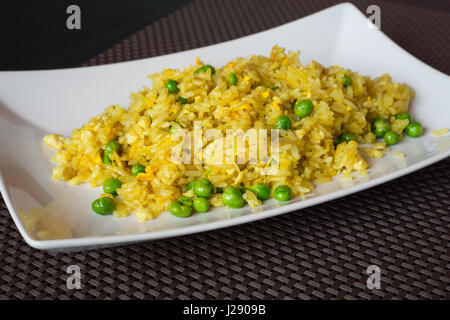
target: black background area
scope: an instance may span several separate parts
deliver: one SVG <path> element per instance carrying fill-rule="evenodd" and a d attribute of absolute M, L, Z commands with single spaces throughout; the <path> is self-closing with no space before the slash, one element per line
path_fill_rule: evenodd
<path fill-rule="evenodd" d="M 31 0 L 23 1 L 1 0 L 0 5 L 0 37 L 1 41 L 0 60 L 0 70 L 16 70 L 56 68 L 77 66 L 132 33 L 189 2 L 189 0 L 153 0 L 149 1 L 133 0 L 104 1 L 100 0 L 81 1 L 53 0 L 35 1 Z M 67 7 L 73 4 L 78 5 L 81 10 L 81 30 L 69 30 L 66 25 L 67 18 L 71 15 L 66 13 Z"/>

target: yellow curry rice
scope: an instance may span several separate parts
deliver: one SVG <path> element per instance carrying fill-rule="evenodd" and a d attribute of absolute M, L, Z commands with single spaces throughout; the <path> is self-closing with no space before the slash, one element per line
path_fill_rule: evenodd
<path fill-rule="evenodd" d="M 91 119 L 80 129 L 74 130 L 70 138 L 48 134 L 43 141 L 58 150 L 52 160 L 59 164 L 53 168 L 53 178 L 67 181 L 71 186 L 87 182 L 93 187 L 100 186 L 109 176 L 118 179 L 123 183 L 117 191 L 115 217 L 124 217 L 133 212 L 141 222 L 155 217 L 184 193 L 188 195 L 187 184 L 202 177 L 209 179 L 215 187 L 242 186 L 250 187 L 256 182 L 263 182 L 273 189 L 280 184 L 290 186 L 294 197 L 311 192 L 315 182 L 328 182 L 338 173 L 350 178 L 354 171 L 365 176 L 368 165 L 361 155 L 378 157 L 385 146 L 379 144 L 359 152 L 359 143 L 375 143 L 376 138 L 370 127 L 372 119 L 379 116 L 389 119 L 391 130 L 401 134 L 409 121 L 394 119 L 396 114 L 407 111 L 414 92 L 405 84 L 394 83 L 388 74 L 372 79 L 338 66 L 324 67 L 314 60 L 304 67 L 299 60 L 299 52 L 287 52 L 274 45 L 269 57 L 257 55 L 235 59 L 222 68 L 199 73 L 193 73 L 202 63 L 198 58 L 195 64 L 181 71 L 170 69 L 150 75 L 154 86 L 131 94 L 131 102 L 127 109 L 117 105 L 108 106 L 103 113 Z M 180 127 L 192 133 L 194 121 L 201 121 L 202 130 L 217 129 L 225 135 L 227 129 L 273 129 L 277 118 L 282 115 L 290 116 L 291 130 L 280 130 L 279 149 L 279 167 L 270 175 L 260 174 L 264 164 L 213 164 L 205 162 L 197 164 L 174 163 L 170 161 L 172 149 L 179 144 L 170 127 Z M 293 107 L 294 101 L 310 99 L 314 106 L 312 113 L 301 119 L 296 118 Z M 105 147 L 112 140 L 119 141 L 121 150 L 110 155 L 111 164 L 104 163 L 102 159 Z M 334 141 L 341 133 L 354 133 L 357 141 L 343 142 L 335 147 Z M 243 196 L 252 207 L 262 203 L 248 189 Z M 169 79 L 177 80 L 179 93 L 170 94 L 165 85 Z M 133 177 L 131 167 L 136 164 L 145 165 L 145 172 Z M 220 197 L 214 195 L 209 201 L 214 206 L 222 206 Z M 352 85 L 343 86 L 344 75 L 351 77 Z M 235 85 L 230 85 L 230 72 L 237 76 Z M 184 104 L 177 100 L 180 96 L 188 100 Z M 207 140 L 202 146 L 207 147 Z"/>

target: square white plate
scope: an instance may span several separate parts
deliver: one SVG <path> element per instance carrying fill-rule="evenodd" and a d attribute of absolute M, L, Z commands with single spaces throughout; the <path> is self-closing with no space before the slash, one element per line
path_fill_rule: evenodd
<path fill-rule="evenodd" d="M 351 4 L 341 4 L 293 22 L 257 34 L 212 46 L 159 57 L 102 66 L 43 71 L 0 72 L 0 190 L 16 225 L 27 243 L 34 248 L 53 250 L 77 250 L 164 238 L 220 228 L 265 218 L 300 209 L 353 193 L 396 178 L 441 160 L 450 154 L 450 135 L 436 137 L 429 134 L 431 130 L 450 127 L 450 77 L 426 65 L 399 47 L 381 32 L 367 27 L 366 17 Z M 383 158 L 372 161 L 369 176 L 358 178 L 350 184 L 342 183 L 339 178 L 330 183 L 321 185 L 304 199 L 296 199 L 282 205 L 272 200 L 254 212 L 247 207 L 237 210 L 222 208 L 203 214 L 197 214 L 187 219 L 176 218 L 166 212 L 146 223 L 139 223 L 134 216 L 118 219 L 93 214 L 89 206 L 100 192 L 85 185 L 73 187 L 64 182 L 53 181 L 50 177 L 53 164 L 48 160 L 54 152 L 40 141 L 46 133 L 57 133 L 66 135 L 111 104 L 128 105 L 130 92 L 139 90 L 143 85 L 151 86 L 147 74 L 161 71 L 163 67 L 182 68 L 193 63 L 197 57 L 219 67 L 235 57 L 257 54 L 268 55 L 274 44 L 293 50 L 301 50 L 300 60 L 305 64 L 314 59 L 326 66 L 337 64 L 354 70 L 364 75 L 376 76 L 389 72 L 395 81 L 408 83 L 417 93 L 412 105 L 412 115 L 421 122 L 426 130 L 425 135 L 418 139 L 406 138 L 391 149 L 407 153 L 406 159 L 395 158 L 390 152 Z"/>

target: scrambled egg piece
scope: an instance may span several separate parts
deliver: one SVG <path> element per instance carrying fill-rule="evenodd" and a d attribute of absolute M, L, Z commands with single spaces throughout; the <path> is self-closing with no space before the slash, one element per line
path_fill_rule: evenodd
<path fill-rule="evenodd" d="M 64 138 L 62 135 L 54 134 L 48 134 L 43 138 L 43 142 L 50 146 L 50 147 L 60 150 L 63 148 L 64 144 Z"/>
<path fill-rule="evenodd" d="M 444 129 L 435 130 L 431 131 L 431 134 L 437 136 L 443 135 L 447 133 L 449 131 L 448 128 L 442 128 Z"/>
<path fill-rule="evenodd" d="M 401 158 L 405 158 L 406 156 L 405 154 L 401 152 L 393 151 L 393 154 L 398 157 Z"/>
<path fill-rule="evenodd" d="M 144 181 L 151 181 L 154 177 L 154 171 L 152 167 L 151 166 L 147 166 L 145 170 L 145 173 L 140 173 L 135 177 L 139 180 Z"/>

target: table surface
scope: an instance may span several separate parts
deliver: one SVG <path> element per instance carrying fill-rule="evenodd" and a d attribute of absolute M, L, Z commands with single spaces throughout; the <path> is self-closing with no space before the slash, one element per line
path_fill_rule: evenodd
<path fill-rule="evenodd" d="M 437 299 L 450 298 L 450 260 L 449 231 L 450 213 L 449 158 L 436 164 L 396 180 L 337 200 L 273 218 L 221 230 L 128 246 L 69 254 L 38 251 L 28 246 L 20 236 L 0 195 L 0 298 L 57 299 L 135 299 L 139 298 L 218 299 L 307 299 L 327 298 L 366 299 L 430 298 Z M 339 2 L 326 0 L 281 1 L 201 0 L 192 3 L 148 26 L 83 64 L 89 66 L 155 56 L 217 43 L 261 31 L 302 17 Z M 426 63 L 450 75 L 450 10 L 448 2 L 422 4 L 413 0 L 400 2 L 376 1 L 381 8 L 382 30 L 398 44 Z M 369 290 L 366 285 L 367 277 L 366 270 L 370 264 L 381 268 L 381 289 Z M 68 265 L 78 265 L 81 269 L 81 289 L 67 289 Z M 357 1 L 356 5 L 364 12 L 373 1 Z"/>

